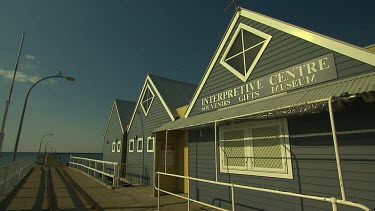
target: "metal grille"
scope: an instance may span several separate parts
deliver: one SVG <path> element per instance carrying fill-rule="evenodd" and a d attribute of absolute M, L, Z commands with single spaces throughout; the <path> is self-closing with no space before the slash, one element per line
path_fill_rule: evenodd
<path fill-rule="evenodd" d="M 237 131 L 232 131 L 224 132 L 223 134 L 223 138 L 224 140 L 222 142 L 224 154 L 224 165 L 227 166 L 239 166 L 244 167 L 246 164 L 245 152 L 244 143 L 244 131 L 242 130 L 235 130 Z"/>
<path fill-rule="evenodd" d="M 280 137 L 279 126 L 269 126 L 268 127 L 256 128 L 252 129 L 253 140 L 254 138 L 253 144 L 254 164 L 253 162 L 254 167 L 266 168 L 281 169 L 283 168 L 282 162 L 282 158 L 281 147 L 282 147 Z"/>

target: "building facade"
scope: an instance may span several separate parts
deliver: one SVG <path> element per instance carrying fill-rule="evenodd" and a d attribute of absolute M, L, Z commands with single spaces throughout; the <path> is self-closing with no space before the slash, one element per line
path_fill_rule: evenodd
<path fill-rule="evenodd" d="M 181 169 L 188 168 L 188 176 L 218 182 L 329 198 L 334 197 L 340 200 L 360 203 L 371 209 L 375 209 L 375 144 L 374 140 L 375 126 L 371 121 L 374 115 L 375 89 L 375 55 L 369 51 L 245 9 L 239 8 L 232 20 L 188 107 L 184 117 L 156 129 L 157 143 L 169 147 L 156 150 L 156 160 L 165 163 L 164 168 L 155 168 L 156 171 L 182 175 Z M 332 210 L 331 203 L 321 202 L 259 191 L 236 188 L 234 196 L 236 210 Z M 230 187 L 210 183 L 191 181 L 161 177 L 160 182 L 163 189 L 175 192 L 189 192 L 191 198 L 226 209 L 232 209 L 232 191 Z M 352 210 L 349 206 L 338 205 L 340 210 Z M 183 142 L 188 142 L 188 148 L 183 148 Z M 170 150 L 168 143 L 176 143 Z"/>
<path fill-rule="evenodd" d="M 146 78 L 130 122 L 128 134 L 128 148 L 126 176 L 126 182 L 133 184 L 138 184 L 153 185 L 154 163 L 154 150 L 156 146 L 155 143 L 155 139 L 158 138 L 153 135 L 154 130 L 167 122 L 174 121 L 180 117 L 179 108 L 188 104 L 197 86 L 190 84 L 149 74 Z"/>
<path fill-rule="evenodd" d="M 103 160 L 105 161 L 116 162 L 120 165 L 126 162 L 125 157 L 126 159 L 127 145 L 126 141 L 127 135 L 127 130 L 130 119 L 135 107 L 135 102 L 127 101 L 118 99 L 114 99 L 114 100 L 104 133 L 103 146 Z M 107 171 L 113 171 L 113 169 L 107 169 Z"/>

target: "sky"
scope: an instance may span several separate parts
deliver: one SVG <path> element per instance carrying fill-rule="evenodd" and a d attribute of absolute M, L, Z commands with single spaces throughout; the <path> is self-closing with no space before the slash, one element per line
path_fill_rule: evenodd
<path fill-rule="evenodd" d="M 147 0 L 63 0 L 35 1 L 3 0 L 0 4 L 0 118 L 2 118 L 10 87 L 22 32 L 26 33 L 5 130 L 5 137 L 2 151 L 13 151 L 25 97 L 28 90 L 38 79 L 56 74 L 61 70 L 63 75 L 75 77 L 76 81 L 70 82 L 59 78 L 42 82 L 35 87 L 30 95 L 24 120 L 18 151 L 38 151 L 40 140 L 44 134 L 54 133 L 44 139 L 44 143 L 49 142 L 46 149 L 52 148 L 58 152 L 102 152 L 103 135 L 114 98 L 137 101 L 147 73 L 192 83 L 199 83 L 234 13 L 233 7 L 223 12 L 231 0 L 161 0 L 155 1 Z M 375 32 L 374 15 L 375 1 L 371 0 L 354 1 L 350 0 L 331 1 L 323 0 L 306 1 L 294 0 L 237 0 L 237 5 L 256 12 L 362 47 L 375 43 Z"/>

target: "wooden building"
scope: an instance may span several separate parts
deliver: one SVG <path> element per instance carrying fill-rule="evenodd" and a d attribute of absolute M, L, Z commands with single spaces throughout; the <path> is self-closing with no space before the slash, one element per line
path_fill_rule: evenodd
<path fill-rule="evenodd" d="M 114 99 L 110 114 L 108 119 L 104 133 L 103 146 L 103 160 L 106 161 L 116 162 L 119 164 L 125 164 L 126 160 L 124 159 L 126 158 L 127 146 L 126 142 L 127 138 L 127 129 L 133 112 L 135 107 L 135 102 L 127 101 L 118 99 Z M 113 169 L 107 169 L 107 171 L 113 171 Z"/>
<path fill-rule="evenodd" d="M 187 109 L 185 117 L 168 123 L 156 129 L 157 145 L 166 146 L 157 148 L 155 169 L 157 171 L 209 180 L 217 184 L 191 180 L 188 186 L 186 181 L 168 176 L 161 177 L 161 188 L 173 192 L 186 192 L 193 199 L 226 209 L 231 209 L 233 205 L 236 210 L 333 210 L 329 199 L 334 196 L 340 210 L 353 210 L 350 206 L 339 205 L 350 201 L 359 203 L 371 209 L 375 209 L 375 126 L 374 122 L 375 110 L 375 55 L 367 49 L 355 46 L 239 7 L 229 25 Z M 329 198 L 328 202 L 324 202 L 262 191 L 222 186 L 219 182 L 259 188 Z M 232 188 L 235 193 L 232 197 Z M 183 171 L 187 167 L 188 172 Z"/>
<path fill-rule="evenodd" d="M 128 137 L 128 151 L 126 169 L 126 182 L 133 184 L 140 184 L 153 185 L 154 163 L 155 136 L 152 133 L 155 129 L 168 122 L 173 121 L 183 116 L 184 106 L 188 104 L 197 86 L 191 84 L 149 74 L 146 78 L 137 103 L 129 124 Z"/>

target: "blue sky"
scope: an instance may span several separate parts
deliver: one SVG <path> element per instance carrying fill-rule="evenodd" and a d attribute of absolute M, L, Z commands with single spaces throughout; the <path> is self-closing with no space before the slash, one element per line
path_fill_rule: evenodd
<path fill-rule="evenodd" d="M 83 0 L 78 1 L 68 0 L 31 1 L 5 0 L 0 2 L 0 117 L 2 118 L 10 84 L 22 31 L 26 33 L 18 75 L 13 94 L 5 132 L 5 139 L 2 151 L 12 151 L 13 149 L 23 104 L 27 90 L 38 78 L 55 74 L 60 70 L 66 75 L 76 77 L 73 83 L 59 79 L 47 81 L 38 85 L 31 93 L 26 113 L 19 147 L 19 151 L 37 151 L 41 137 L 45 134 L 54 133 L 44 141 L 52 140 L 48 146 L 62 152 L 101 152 L 104 130 L 114 98 L 137 100 L 147 72 L 162 76 L 198 84 L 212 57 L 234 13 L 234 8 L 222 13 L 231 0 L 218 0 L 192 1 L 176 0 L 172 1 L 118 0 L 105 1 Z M 346 42 L 360 46 L 366 46 L 375 43 L 375 27 L 373 16 L 374 1 L 324 1 L 320 0 L 308 1 L 255 1 L 237 0 L 240 6 Z"/>

